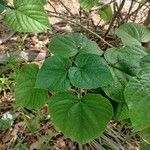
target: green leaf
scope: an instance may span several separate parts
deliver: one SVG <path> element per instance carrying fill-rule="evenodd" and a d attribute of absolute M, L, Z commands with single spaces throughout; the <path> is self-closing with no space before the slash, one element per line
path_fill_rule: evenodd
<path fill-rule="evenodd" d="M 125 89 L 124 94 L 126 102 L 128 106 L 131 120 L 132 123 L 135 131 L 140 131 L 149 127 L 150 127 L 150 68 L 143 68 L 136 77 L 135 77 L 131 80 L 130 80 Z"/>
<path fill-rule="evenodd" d="M 117 48 L 111 48 L 106 51 L 105 55 L 104 55 L 106 60 L 110 65 L 111 66 L 130 75 L 136 75 L 139 71 L 140 67 L 139 63 L 140 59 L 146 55 L 148 54 L 140 47 L 136 47 L 132 46 L 133 47 Z"/>
<path fill-rule="evenodd" d="M 7 3 L 6 0 L 1 0 L 0 3 L 0 13 L 2 13 L 6 8 Z"/>
<path fill-rule="evenodd" d="M 106 5 L 100 9 L 98 13 L 103 20 L 108 22 L 112 20 L 113 14 L 112 9 L 110 4 Z"/>
<path fill-rule="evenodd" d="M 48 0 L 40 0 L 41 3 L 45 5 L 47 1 Z"/>
<path fill-rule="evenodd" d="M 82 34 L 74 33 L 70 33 L 68 34 L 63 34 L 56 36 L 52 38 L 50 43 L 49 45 L 49 49 L 53 54 L 61 56 L 68 57 L 74 56 L 78 53 L 90 53 L 94 54 L 101 55 L 103 54 L 102 50 L 98 47 L 97 43 L 88 39 L 84 36 Z"/>
<path fill-rule="evenodd" d="M 43 89 L 47 89 L 53 92 L 62 91 L 64 91 L 70 88 L 71 87 L 70 82 L 68 76 L 68 71 L 71 66 L 71 63 L 69 59 L 67 58 L 60 57 L 56 56 L 52 56 L 45 60 L 45 61 L 37 76 L 36 87 Z"/>
<path fill-rule="evenodd" d="M 112 81 L 109 85 L 102 88 L 108 97 L 117 102 L 124 102 L 124 90 L 125 86 L 128 82 L 131 77 L 131 76 L 115 68 L 111 67 L 110 68 L 113 79 Z"/>
<path fill-rule="evenodd" d="M 6 14 L 4 18 L 5 23 L 11 30 L 21 32 L 36 32 L 34 33 L 42 32 L 48 29 L 49 29 L 49 23 L 48 18 L 44 9 L 40 2 L 36 0 L 30 0 L 32 1 L 24 0 L 14 0 L 14 9 L 7 9 Z"/>
<path fill-rule="evenodd" d="M 117 105 L 114 109 L 114 115 L 113 120 L 122 121 L 131 117 L 129 115 L 129 110 L 126 104 L 127 103 L 117 103 Z"/>
<path fill-rule="evenodd" d="M 141 67 L 150 67 L 150 54 L 147 55 L 142 58 L 141 57 L 140 63 Z"/>
<path fill-rule="evenodd" d="M 70 68 L 69 73 L 69 77 L 72 84 L 76 87 L 85 89 L 96 88 L 108 85 L 112 80 L 112 76 L 110 71 L 108 67 L 104 62 L 103 58 L 100 57 L 100 56 L 93 54 L 81 54 L 76 57 L 75 64 L 76 66 Z"/>
<path fill-rule="evenodd" d="M 131 23 L 127 23 L 122 25 L 116 30 L 117 37 L 118 35 L 119 39 L 120 37 L 124 45 L 128 45 L 131 46 L 136 45 L 141 46 L 142 41 L 143 42 L 147 42 L 150 41 L 150 33 L 149 29 L 145 27 L 145 26 L 141 24 Z"/>
<path fill-rule="evenodd" d="M 98 0 L 79 0 L 80 5 L 84 10 L 88 11 L 100 1 Z"/>
<path fill-rule="evenodd" d="M 139 72 L 140 68 L 139 62 L 142 57 L 146 55 L 142 48 L 134 47 L 126 47 L 124 48 L 113 48 L 109 49 L 106 51 L 104 56 L 109 65 L 110 65 L 110 69 L 113 77 L 113 81 L 107 86 L 103 87 L 103 89 L 107 96 L 111 98 L 113 100 L 119 102 L 123 102 L 124 100 L 124 96 L 123 92 L 126 85 L 132 76 L 136 75 Z"/>
<path fill-rule="evenodd" d="M 49 105 L 50 114 L 55 125 L 63 132 L 65 136 L 70 138 L 75 141 L 79 142 L 82 144 L 89 142 L 103 133 L 113 114 L 112 111 L 112 107 L 109 101 L 105 98 L 99 95 L 93 94 L 89 94 L 79 99 L 73 94 L 69 93 L 65 92 L 67 93 L 57 93 L 56 95 L 52 96 Z M 92 133 L 91 131 L 92 128 Z"/>
<path fill-rule="evenodd" d="M 48 92 L 47 90 L 43 90 L 35 88 L 34 89 L 37 74 L 39 69 L 37 65 L 33 64 L 29 64 L 31 65 L 26 65 L 21 68 L 18 74 L 16 79 L 15 96 L 17 106 L 29 108 L 27 109 L 38 109 L 42 107 L 48 100 Z"/>

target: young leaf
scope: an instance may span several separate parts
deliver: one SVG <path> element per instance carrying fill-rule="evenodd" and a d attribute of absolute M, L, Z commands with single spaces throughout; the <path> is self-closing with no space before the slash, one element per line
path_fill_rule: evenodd
<path fill-rule="evenodd" d="M 128 23 L 121 25 L 116 31 L 117 37 L 118 35 L 119 39 L 120 37 L 124 45 L 132 46 L 134 45 L 141 46 L 142 41 L 143 42 L 147 42 L 150 41 L 150 33 L 149 29 L 147 29 L 144 25 L 140 24 L 132 23 Z"/>
<path fill-rule="evenodd" d="M 63 132 L 65 136 L 70 138 L 75 141 L 79 142 L 82 144 L 84 144 L 96 138 L 101 135 L 104 131 L 113 114 L 112 111 L 112 107 L 109 101 L 105 98 L 99 95 L 94 94 L 90 94 L 85 96 L 80 99 L 78 99 L 75 95 L 65 92 L 67 93 L 57 93 L 56 95 L 52 96 L 49 105 L 50 114 L 55 125 Z M 92 131 L 91 133 L 91 129 L 92 127 Z"/>
<path fill-rule="evenodd" d="M 43 89 L 46 89 L 55 92 L 60 91 L 64 91 L 70 88 L 70 82 L 68 76 L 68 71 L 71 66 L 71 63 L 69 59 L 67 58 L 60 57 L 56 56 L 52 56 L 45 60 L 45 61 L 37 76 L 36 85 L 36 87 Z"/>
<path fill-rule="evenodd" d="M 96 88 L 100 87 L 105 86 L 111 83 L 112 79 L 112 76 L 110 71 L 108 67 L 104 62 L 104 61 L 100 56 L 93 54 L 81 54 L 76 57 L 75 64 L 76 66 L 70 68 L 69 71 L 69 76 L 71 83 L 75 86 L 79 88 L 88 89 L 92 88 Z"/>
<path fill-rule="evenodd" d="M 98 47 L 97 43 L 88 39 L 84 36 L 80 34 L 76 33 L 70 33 L 68 34 L 62 34 L 58 36 L 53 37 L 49 45 L 49 50 L 56 55 L 62 56 L 65 57 L 69 57 L 74 56 L 78 53 L 89 53 L 94 54 L 101 55 L 103 54 L 102 50 Z"/>
<path fill-rule="evenodd" d="M 113 16 L 113 14 L 112 9 L 110 5 L 106 5 L 100 9 L 98 13 L 103 20 L 108 22 L 111 21 L 111 20 Z"/>
<path fill-rule="evenodd" d="M 135 131 L 140 131 L 149 127 L 150 127 L 150 112 L 149 114 L 150 106 L 150 67 L 148 68 L 144 68 L 140 71 L 138 75 L 131 80 L 130 80 L 125 89 L 124 93 L 125 99 L 129 109 L 129 112 L 132 124 Z"/>
<path fill-rule="evenodd" d="M 7 3 L 6 0 L 1 0 L 0 3 L 0 13 L 2 13 L 6 8 Z"/>
<path fill-rule="evenodd" d="M 18 106 L 25 107 L 29 109 L 38 109 L 42 107 L 48 100 L 48 91 L 35 88 L 34 89 L 37 74 L 39 69 L 37 65 L 33 64 L 29 64 L 31 65 L 26 65 L 22 67 L 16 79 L 15 96 L 16 101 L 17 105 Z"/>
<path fill-rule="evenodd" d="M 80 5 L 84 10 L 88 11 L 95 5 L 100 1 L 98 0 L 79 0 Z"/>
<path fill-rule="evenodd" d="M 36 32 L 34 33 L 42 32 L 48 29 L 49 29 L 49 23 L 48 18 L 45 12 L 43 7 L 39 1 L 35 0 L 27 1 L 29 0 L 14 0 L 14 9 L 7 8 L 6 14 L 4 18 L 5 23 L 8 27 L 14 31 L 23 32 Z"/>
<path fill-rule="evenodd" d="M 147 55 L 142 58 L 141 57 L 140 64 L 143 68 L 144 67 L 150 67 L 150 54 Z"/>

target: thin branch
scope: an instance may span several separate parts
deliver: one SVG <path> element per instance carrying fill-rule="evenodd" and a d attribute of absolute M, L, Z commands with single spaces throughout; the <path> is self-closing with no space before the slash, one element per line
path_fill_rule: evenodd
<path fill-rule="evenodd" d="M 0 44 L 2 44 L 8 41 L 15 33 L 16 32 L 11 32 L 8 34 L 3 36 L 5 37 L 1 38 L 0 39 Z"/>
<path fill-rule="evenodd" d="M 58 13 L 56 9 L 51 3 L 49 0 L 48 3 L 53 9 L 56 14 Z"/>
<path fill-rule="evenodd" d="M 74 19 L 76 17 L 74 15 L 64 3 L 65 2 L 63 2 L 60 0 L 58 0 L 61 4 L 67 11 Z"/>
<path fill-rule="evenodd" d="M 118 16 L 118 13 L 119 15 L 125 3 L 125 0 L 122 0 L 122 2 L 119 7 L 117 12 L 115 13 L 113 18 L 105 34 L 105 38 L 111 29 L 114 23 L 114 22 Z"/>
<path fill-rule="evenodd" d="M 87 31 L 91 33 L 97 37 L 103 42 L 110 47 L 112 47 L 114 46 L 109 43 L 103 38 L 95 32 L 83 25 L 78 22 L 76 22 L 67 18 L 63 17 L 64 16 L 50 15 L 50 16 L 58 18 L 65 20 L 69 23 L 74 25 L 75 24 L 81 27 Z"/>

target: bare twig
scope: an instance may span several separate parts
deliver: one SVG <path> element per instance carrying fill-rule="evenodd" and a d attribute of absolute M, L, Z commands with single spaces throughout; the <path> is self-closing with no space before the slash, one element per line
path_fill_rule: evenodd
<path fill-rule="evenodd" d="M 0 44 L 2 44 L 9 40 L 15 33 L 16 32 L 11 32 L 8 34 L 3 36 L 5 37 L 1 38 L 0 39 Z"/>
<path fill-rule="evenodd" d="M 109 43 L 103 38 L 95 32 L 83 25 L 78 22 L 76 22 L 67 18 L 63 17 L 64 16 L 50 15 L 50 16 L 58 18 L 60 18 L 67 21 L 69 23 L 74 25 L 75 24 L 81 27 L 87 31 L 88 31 L 97 37 L 103 42 L 109 46 L 109 47 L 113 47 L 114 46 Z"/>
<path fill-rule="evenodd" d="M 58 13 L 56 9 L 51 3 L 49 0 L 48 3 L 53 9 L 56 14 Z"/>
<path fill-rule="evenodd" d="M 65 2 L 63 2 L 60 0 L 58 0 L 61 4 L 67 11 L 74 19 L 76 17 L 74 15 L 64 3 Z"/>
<path fill-rule="evenodd" d="M 115 13 L 111 22 L 105 34 L 105 38 L 111 29 L 114 23 L 114 22 L 118 16 L 118 13 L 119 15 L 125 3 L 125 0 L 122 0 L 122 1 L 119 7 L 117 12 Z"/>

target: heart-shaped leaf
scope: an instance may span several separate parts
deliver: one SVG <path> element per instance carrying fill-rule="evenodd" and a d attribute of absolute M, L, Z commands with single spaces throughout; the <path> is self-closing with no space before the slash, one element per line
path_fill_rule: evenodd
<path fill-rule="evenodd" d="M 117 48 L 111 48 L 106 51 L 105 55 L 104 55 L 106 60 L 110 65 L 111 66 L 130 75 L 136 75 L 139 71 L 140 67 L 139 63 L 141 58 L 145 56 L 146 55 L 148 54 L 140 47 L 131 46 L 133 47 Z"/>
<path fill-rule="evenodd" d="M 15 96 L 17 106 L 25 107 L 29 109 L 38 109 L 42 107 L 48 100 L 48 92 L 47 90 L 43 90 L 35 88 L 34 89 L 37 74 L 39 70 L 38 66 L 34 64 L 29 64 L 31 65 L 26 65 L 21 68 L 18 74 L 16 79 Z"/>
<path fill-rule="evenodd" d="M 131 23 L 127 23 L 122 25 L 116 30 L 117 37 L 118 35 L 119 39 L 120 37 L 124 45 L 132 46 L 135 45 L 141 46 L 142 41 L 143 42 L 147 42 L 150 41 L 150 30 L 148 28 L 141 24 Z"/>
<path fill-rule="evenodd" d="M 150 67 L 148 68 L 144 68 L 140 71 L 138 75 L 131 80 L 130 80 L 125 89 L 124 95 L 125 97 L 126 102 L 128 106 L 131 120 L 132 123 L 135 131 L 140 131 L 149 127 L 150 127 Z"/>
<path fill-rule="evenodd" d="M 98 46 L 96 42 L 90 40 L 81 34 L 75 33 L 70 33 L 68 34 L 63 34 L 56 36 L 52 38 L 50 44 L 49 43 L 49 48 L 50 52 L 51 52 L 56 55 L 67 57 L 75 56 L 78 53 L 89 53 L 93 54 L 102 55 L 103 53 L 102 51 Z"/>
<path fill-rule="evenodd" d="M 79 142 L 82 144 L 84 144 L 88 142 L 101 135 L 104 131 L 113 114 L 112 111 L 112 107 L 109 101 L 105 98 L 99 95 L 94 94 L 90 94 L 85 96 L 80 99 L 78 99 L 78 97 L 73 94 L 69 93 L 57 93 L 56 95 L 52 96 L 49 105 L 50 114 L 55 125 L 63 132 L 65 136 L 70 138 L 75 141 Z M 91 133 L 91 129 L 92 127 L 92 131 Z"/>
<path fill-rule="evenodd" d="M 80 54 L 82 55 L 78 55 L 75 61 L 75 64 L 76 66 L 70 68 L 69 71 L 69 77 L 72 84 L 77 87 L 85 89 L 96 88 L 108 85 L 112 80 L 112 76 L 110 71 L 108 67 L 104 62 L 103 58 L 100 57 L 100 56 L 93 54 Z"/>
<path fill-rule="evenodd" d="M 60 57 L 56 56 L 52 56 L 52 57 L 47 58 L 44 63 L 37 76 L 36 87 L 44 89 L 47 89 L 54 92 L 60 91 L 64 91 L 70 88 L 70 82 L 68 76 L 68 71 L 71 66 L 71 63 L 69 59 L 67 58 Z"/>
<path fill-rule="evenodd" d="M 7 8 L 6 14 L 4 18 L 5 23 L 8 27 L 14 31 L 23 32 L 33 32 L 37 33 L 38 32 L 42 32 L 48 29 L 49 29 L 49 23 L 48 18 L 40 1 L 34 0 L 29 1 L 27 0 L 14 0 L 14 9 Z"/>
<path fill-rule="evenodd" d="M 131 78 L 133 76 L 137 74 L 141 68 L 139 64 L 140 59 L 147 54 L 142 48 L 138 47 L 126 47 L 124 48 L 113 48 L 109 49 L 106 51 L 104 56 L 106 60 L 110 66 L 110 69 L 113 77 L 113 81 L 107 86 L 103 87 L 103 89 L 107 95 L 109 97 L 115 101 L 119 102 L 123 102 L 124 100 L 124 96 L 123 92 L 126 85 Z"/>

